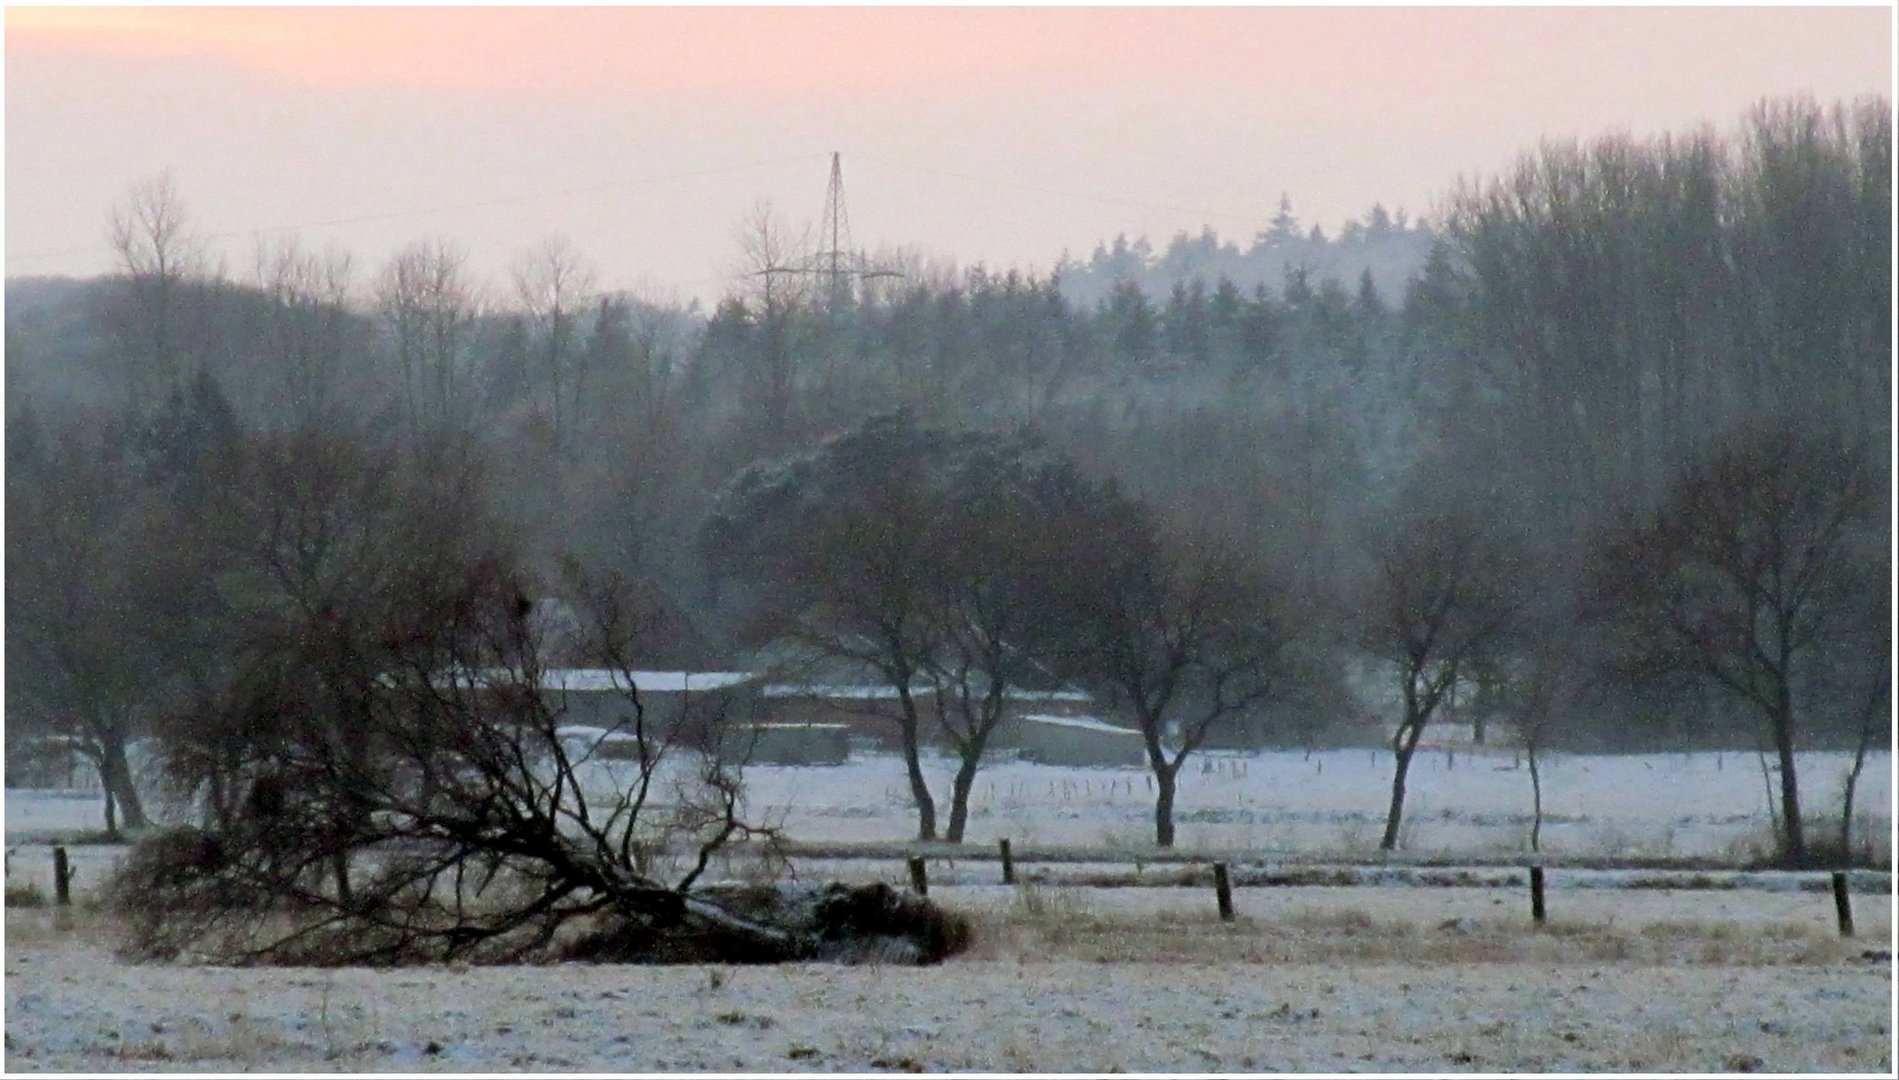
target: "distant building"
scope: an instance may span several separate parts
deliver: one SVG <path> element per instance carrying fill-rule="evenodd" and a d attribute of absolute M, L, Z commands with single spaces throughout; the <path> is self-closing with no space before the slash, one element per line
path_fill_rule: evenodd
<path fill-rule="evenodd" d="M 1071 767 L 1140 767 L 1148 764 L 1142 734 L 1136 729 L 1116 726 L 1091 716 L 1034 714 L 1024 716 L 1014 725 L 1012 742 L 1018 748 L 1022 759 L 1042 764 Z"/>
<path fill-rule="evenodd" d="M 889 684 L 808 684 L 781 682 L 764 684 L 759 691 L 760 712 L 773 723 L 784 725 L 811 724 L 834 725 L 845 729 L 850 737 L 888 751 L 899 748 L 901 706 L 897 689 Z M 1004 715 L 991 737 L 991 746 L 1003 750 L 1017 743 L 1017 730 L 1030 712 L 1046 715 L 1083 715 L 1094 702 L 1090 694 L 1072 689 L 1009 689 L 1004 698 Z M 939 703 L 936 688 L 920 684 L 909 691 L 919 713 L 919 739 L 925 745 L 941 745 L 947 742 L 937 715 L 938 707 L 955 708 L 953 699 Z"/>
<path fill-rule="evenodd" d="M 591 731 L 595 742 L 617 743 L 632 740 L 637 720 L 652 738 L 705 746 L 716 728 L 748 725 L 757 721 L 757 674 L 745 672 L 621 671 L 616 669 L 552 668 L 541 671 L 538 685 L 544 707 L 552 710 L 563 737 L 582 738 Z M 519 674 L 497 671 L 463 676 L 469 686 L 498 693 L 519 692 Z"/>
<path fill-rule="evenodd" d="M 811 766 L 845 764 L 850 758 L 849 725 L 836 723 L 759 723 L 727 731 L 721 748 L 725 759 L 735 763 L 749 765 Z"/>

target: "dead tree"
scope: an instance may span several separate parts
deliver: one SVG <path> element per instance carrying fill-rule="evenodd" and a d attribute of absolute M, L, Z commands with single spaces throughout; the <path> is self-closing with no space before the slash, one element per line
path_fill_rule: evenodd
<path fill-rule="evenodd" d="M 695 890 L 718 852 L 736 841 L 772 836 L 744 819 L 739 778 L 691 735 L 649 717 L 630 667 L 622 612 L 596 611 L 597 662 L 613 671 L 627 703 L 626 718 L 603 738 L 575 739 L 546 677 L 524 602 L 532 584 L 495 561 L 440 560 L 398 574 L 388 603 L 346 614 L 297 649 L 251 668 L 226 703 L 252 720 L 248 738 L 231 746 L 249 788 L 242 811 L 226 826 L 132 858 L 115 892 L 134 920 L 134 953 L 152 958 L 189 953 L 234 962 L 385 964 L 449 960 L 502 961 L 546 954 L 564 927 L 588 927 L 597 916 L 660 931 L 703 926 L 776 957 L 799 955 L 795 932 L 754 921 Z M 339 717 L 352 733 L 348 750 L 330 736 Z"/>

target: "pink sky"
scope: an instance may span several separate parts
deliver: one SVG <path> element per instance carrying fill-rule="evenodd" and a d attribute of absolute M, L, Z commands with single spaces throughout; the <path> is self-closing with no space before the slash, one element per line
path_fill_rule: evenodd
<path fill-rule="evenodd" d="M 7 272 L 98 272 L 106 210 L 133 180 L 170 167 L 204 232 L 220 235 L 236 269 L 254 229 L 373 217 L 304 231 L 312 242 L 344 245 L 371 267 L 407 239 L 439 233 L 462 239 L 489 273 L 539 236 L 564 231 L 601 267 L 603 280 L 715 295 L 733 268 L 735 222 L 758 197 L 769 196 L 795 225 L 817 214 L 829 150 L 842 150 L 858 242 L 914 245 L 945 257 L 1039 266 L 1122 231 L 1165 237 L 1208 224 L 1244 240 L 1287 190 L 1303 217 L 1334 227 L 1379 201 L 1421 212 L 1462 173 L 1493 173 L 1542 137 L 1677 128 L 1707 119 L 1725 127 L 1758 97 L 1807 91 L 1825 99 L 1886 91 L 1891 82 L 1890 13 L 1884 9 L 649 9 L 7 9 Z M 787 164 L 575 194 L 557 193 L 783 159 Z"/>

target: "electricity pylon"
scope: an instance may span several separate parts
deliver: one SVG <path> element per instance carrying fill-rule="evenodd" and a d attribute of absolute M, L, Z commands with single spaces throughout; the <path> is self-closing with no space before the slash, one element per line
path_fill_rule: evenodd
<path fill-rule="evenodd" d="M 874 266 L 852 245 L 848 213 L 844 197 L 840 153 L 833 152 L 825 203 L 816 240 L 817 248 L 794 265 L 768 267 L 759 273 L 794 274 L 822 278 L 826 285 L 826 304 L 833 313 L 848 308 L 856 296 L 855 284 L 866 279 L 902 277 L 898 271 Z"/>

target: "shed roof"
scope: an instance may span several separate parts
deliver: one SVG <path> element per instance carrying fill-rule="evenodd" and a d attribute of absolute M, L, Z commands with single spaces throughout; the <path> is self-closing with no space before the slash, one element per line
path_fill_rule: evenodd
<path fill-rule="evenodd" d="M 1110 724 L 1097 718 L 1089 716 L 1075 717 L 1037 714 L 1022 717 L 1023 722 L 1062 727 L 1082 729 L 1106 734 L 1136 736 L 1141 734 L 1139 730 Z"/>

